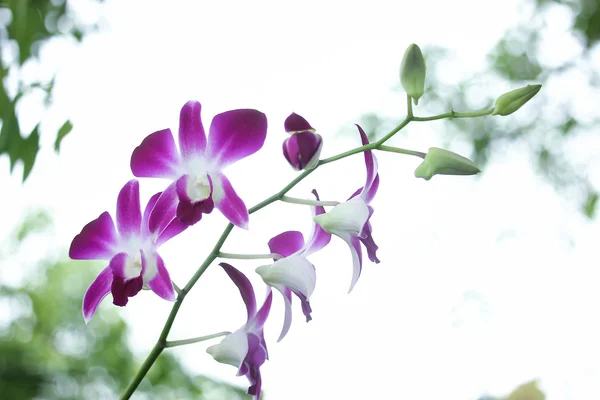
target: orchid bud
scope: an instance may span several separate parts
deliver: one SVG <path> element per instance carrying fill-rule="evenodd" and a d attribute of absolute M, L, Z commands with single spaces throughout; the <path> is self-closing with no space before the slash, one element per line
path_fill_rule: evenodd
<path fill-rule="evenodd" d="M 322 137 L 314 132 L 316 132 L 305 119 L 297 114 L 293 113 L 286 120 L 284 125 L 286 132 L 293 134 L 283 142 L 283 153 L 285 157 L 294 170 L 298 170 L 312 169 L 318 164 L 319 158 L 323 143 Z"/>
<path fill-rule="evenodd" d="M 425 60 L 419 47 L 415 44 L 411 44 L 405 52 L 401 63 L 400 76 L 401 83 L 406 92 L 413 100 L 415 105 L 417 105 L 419 98 L 423 95 L 425 82 L 426 70 Z"/>
<path fill-rule="evenodd" d="M 491 115 L 497 115 L 506 116 L 516 111 L 520 108 L 538 93 L 542 85 L 537 84 L 535 85 L 529 85 L 506 93 L 502 95 L 496 100 L 494 109 Z"/>
<path fill-rule="evenodd" d="M 481 171 L 473 162 L 466 158 L 457 154 L 444 149 L 432 147 L 430 148 L 423 161 L 415 170 L 415 177 L 427 180 L 431 179 L 435 174 L 444 175 L 473 175 L 477 174 Z"/>

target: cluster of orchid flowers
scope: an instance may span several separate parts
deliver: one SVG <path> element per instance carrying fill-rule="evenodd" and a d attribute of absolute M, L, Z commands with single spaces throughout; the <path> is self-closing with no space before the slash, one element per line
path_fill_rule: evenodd
<path fill-rule="evenodd" d="M 72 242 L 69 254 L 71 258 L 81 260 L 106 260 L 108 264 L 88 288 L 83 300 L 83 315 L 86 323 L 92 318 L 102 300 L 110 293 L 115 305 L 123 306 L 143 289 L 149 289 L 165 300 L 172 301 L 185 295 L 173 283 L 158 250 L 162 244 L 198 222 L 216 208 L 236 227 L 248 229 L 249 211 L 223 172 L 226 167 L 255 153 L 262 148 L 267 134 L 267 117 L 254 109 L 241 109 L 224 112 L 213 117 L 207 137 L 201 119 L 201 104 L 192 100 L 181 108 L 177 145 L 170 129 L 161 130 L 148 135 L 132 153 L 130 166 L 134 176 L 140 178 L 164 178 L 170 181 L 165 190 L 150 197 L 142 213 L 138 180 L 133 179 L 124 185 L 117 197 L 116 223 L 107 211 L 87 224 Z M 219 344 L 211 346 L 206 350 L 217 361 L 235 366 L 250 382 L 248 393 L 259 400 L 262 384 L 260 368 L 269 356 L 263 330 L 271 308 L 273 288 L 282 294 L 285 307 L 284 321 L 278 342 L 286 336 L 292 324 L 292 298 L 297 297 L 307 322 L 311 320 L 310 298 L 316 285 L 316 270 L 308 257 L 326 246 L 334 235 L 346 242 L 350 251 L 353 269 L 350 292 L 361 275 L 364 248 L 370 261 L 378 263 L 377 246 L 373 240 L 370 219 L 373 213 L 372 203 L 379 186 L 378 166 L 365 132 L 357 125 L 362 145 L 364 159 L 366 172 L 365 182 L 343 202 L 321 202 L 316 190 L 311 191 L 316 199 L 303 202 L 311 207 L 313 218 L 312 232 L 306 241 L 300 231 L 286 231 L 272 238 L 268 243 L 273 262 L 255 269 L 269 289 L 262 305 L 258 307 L 254 290 L 248 278 L 242 272 L 225 262 L 219 264 L 238 288 L 247 309 L 247 321 L 237 330 L 226 335 Z M 311 170 L 318 166 L 323 140 L 303 117 L 293 113 L 285 120 L 284 130 L 291 135 L 282 143 L 284 156 L 295 171 Z M 428 153 L 410 152 L 424 159 L 414 175 L 429 180 L 434 174 L 471 175 L 478 173 L 479 169 L 468 159 L 443 149 L 431 148 Z M 425 74 L 424 60 L 417 45 L 411 45 L 406 52 L 402 63 L 400 79 L 408 95 L 409 117 L 412 117 L 411 100 L 416 104 L 423 93 Z M 473 116 L 495 114 L 506 115 L 512 113 L 536 94 L 540 87 L 529 86 L 500 96 L 495 108 Z M 382 145 L 390 136 L 376 143 L 379 150 L 385 150 Z M 324 206 L 334 206 L 326 213 Z M 388 151 L 405 152 L 388 147 Z"/>

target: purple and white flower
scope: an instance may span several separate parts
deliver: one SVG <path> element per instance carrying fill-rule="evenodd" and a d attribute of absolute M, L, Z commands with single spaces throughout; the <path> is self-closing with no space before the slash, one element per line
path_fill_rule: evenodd
<path fill-rule="evenodd" d="M 110 260 L 108 265 L 93 282 L 84 295 L 83 304 L 83 313 L 86 323 L 92 318 L 99 304 L 108 293 L 112 293 L 114 305 L 125 306 L 129 298 L 134 296 L 143 288 L 149 288 L 162 298 L 173 302 L 176 296 L 171 279 L 163 261 L 157 251 L 158 247 L 171 238 L 185 230 L 186 226 L 175 218 L 175 202 L 177 195 L 174 186 L 151 197 L 142 216 L 140 204 L 139 185 L 138 180 L 130 180 L 121 190 L 117 198 L 116 229 L 112 218 L 108 212 L 104 212 L 96 219 L 87 224 L 72 241 L 69 253 L 70 258 L 80 260 Z"/>
<path fill-rule="evenodd" d="M 266 137 L 267 125 L 266 115 L 256 110 L 250 109 L 231 110 L 217 115 L 212 120 L 207 141 L 201 118 L 201 104 L 196 101 L 190 101 L 181 108 L 179 130 L 179 152 L 170 129 L 158 131 L 146 137 L 134 151 L 131 158 L 131 170 L 136 177 L 159 177 L 173 180 L 177 194 L 177 218 L 186 225 L 192 225 L 200 220 L 203 214 L 210 213 L 214 207 L 220 210 L 227 219 L 236 226 L 246 228 L 249 218 L 246 206 L 222 171 L 228 166 L 258 151 L 262 147 Z"/>
<path fill-rule="evenodd" d="M 255 399 L 260 399 L 262 382 L 260 368 L 268 358 L 268 353 L 264 336 L 263 328 L 270 311 L 272 300 L 272 293 L 270 289 L 261 308 L 257 310 L 256 300 L 254 290 L 248 278 L 234 267 L 226 263 L 219 264 L 225 271 L 238 288 L 247 309 L 247 322 L 238 330 L 226 336 L 219 344 L 208 347 L 207 351 L 217 362 L 228 364 L 238 368 L 238 376 L 245 375 L 251 383 L 247 393 Z"/>
<path fill-rule="evenodd" d="M 292 313 L 291 306 L 293 293 L 300 299 L 303 312 L 308 323 L 312 318 L 311 314 L 312 310 L 309 301 L 316 284 L 316 274 L 314 265 L 307 260 L 308 256 L 326 246 L 331 239 L 331 235 L 314 222 L 310 239 L 305 242 L 302 233 L 297 231 L 286 231 L 272 238 L 268 244 L 271 252 L 282 256 L 272 264 L 259 267 L 255 270 L 263 279 L 265 283 L 275 288 L 282 293 L 285 303 L 284 324 L 278 341 L 282 340 L 289 330 L 292 320 Z M 313 217 L 326 213 L 323 206 L 312 206 Z M 313 193 L 319 201 L 318 193 L 313 189 Z"/>
<path fill-rule="evenodd" d="M 365 185 L 357 190 L 347 201 L 336 206 L 326 214 L 317 215 L 314 219 L 324 230 L 341 238 L 348 244 L 351 251 L 353 263 L 353 274 L 349 292 L 353 289 L 360 276 L 362 268 L 362 251 L 360 243 L 365 246 L 369 258 L 372 262 L 379 263 L 376 253 L 378 248 L 372 237 L 372 228 L 369 220 L 373 213 L 373 209 L 370 205 L 377 191 L 379 184 L 379 176 L 377 172 L 377 160 L 369 149 L 364 154 L 367 173 Z M 363 146 L 369 144 L 367 136 L 361 127 L 357 125 Z"/>
<path fill-rule="evenodd" d="M 292 168 L 297 171 L 301 170 L 314 168 L 318 163 L 323 144 L 323 140 L 321 136 L 315 133 L 315 129 L 302 117 L 296 113 L 292 113 L 285 121 L 284 125 L 285 130 L 292 135 L 283 142 L 283 150 L 284 156 Z"/>

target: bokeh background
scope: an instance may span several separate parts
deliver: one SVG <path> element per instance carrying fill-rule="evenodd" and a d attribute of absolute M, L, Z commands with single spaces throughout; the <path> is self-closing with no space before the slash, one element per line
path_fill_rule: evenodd
<path fill-rule="evenodd" d="M 255 108 L 267 113 L 270 128 L 265 146 L 258 154 L 231 167 L 226 173 L 249 206 L 280 189 L 295 176 L 281 155 L 284 119 L 293 111 L 305 116 L 325 139 L 325 158 L 359 144 L 353 123 L 360 122 L 373 138 L 379 137 L 405 117 L 405 97 L 397 78 L 403 51 L 413 41 L 423 49 L 428 69 L 426 92 L 414 113 L 420 116 L 490 107 L 498 95 L 529 83 L 543 83 L 542 92 L 512 116 L 411 124 L 388 143 L 420 151 L 437 145 L 470 157 L 484 170 L 478 177 L 434 177 L 429 183 L 412 177 L 419 160 L 388 153 L 378 153 L 381 181 L 372 221 L 382 263 L 364 265 L 362 279 L 348 296 L 352 260 L 344 243 L 336 239 L 312 259 L 319 274 L 313 299 L 313 321 L 306 325 L 297 310 L 291 332 L 277 344 L 284 306 L 277 295 L 266 330 L 271 360 L 262 367 L 266 399 L 473 399 L 548 400 L 600 398 L 600 328 L 597 253 L 600 230 L 596 218 L 599 184 L 600 4 L 594 0 L 422 1 L 418 2 L 354 1 L 256 2 L 40 0 L 0 0 L 0 399 L 101 399 L 118 397 L 152 347 L 171 307 L 147 291 L 133 298 L 125 308 L 115 308 L 107 298 L 90 324 L 85 326 L 79 310 L 83 293 L 103 264 L 68 261 L 67 248 L 82 226 L 106 210 L 114 213 L 117 192 L 129 178 L 130 151 L 149 133 L 168 127 L 177 129 L 179 108 L 190 98 L 202 102 L 205 127 L 216 113 L 235 108 Z M 230 366 L 217 364 L 205 351 L 208 342 L 165 351 L 134 398 L 142 399 L 243 399 L 246 383 Z M 238 293 L 219 268 L 210 268 L 187 298 L 171 333 L 172 340 L 239 328 L 246 315 Z M 249 232 L 234 230 L 223 251 L 265 253 L 267 239 L 287 229 L 310 232 L 309 210 L 300 206 L 278 203 L 252 216 Z M 226 221 L 216 212 L 160 250 L 176 283 L 183 286 L 211 249 Z M 325 200 L 343 200 L 363 183 L 364 165 L 359 155 L 322 168 L 290 193 L 303 198 L 315 187 Z M 259 261 L 233 263 L 249 275 L 260 294 L 263 287 L 253 272 Z M 143 199 L 164 188 L 166 181 L 143 180 Z"/>

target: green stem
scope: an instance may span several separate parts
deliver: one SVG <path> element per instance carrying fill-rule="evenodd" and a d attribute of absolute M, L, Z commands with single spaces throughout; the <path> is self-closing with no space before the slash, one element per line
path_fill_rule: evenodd
<path fill-rule="evenodd" d="M 196 343 L 204 341 L 223 336 L 230 334 L 232 332 L 224 331 L 217 333 L 213 334 L 199 337 L 191 338 L 182 340 L 168 341 L 166 342 L 164 347 L 167 348 L 179 346 Z"/>
<path fill-rule="evenodd" d="M 383 146 L 383 144 L 412 121 L 423 121 L 447 118 L 458 118 L 482 116 L 491 114 L 494 108 L 468 113 L 457 113 L 453 111 L 433 117 L 420 117 L 408 116 L 397 126 L 379 140 L 319 161 L 315 168 L 303 172 L 278 192 L 252 207 L 248 210 L 249 214 L 255 213 L 273 202 L 281 200 L 289 191 L 319 167 L 368 150 L 376 150 L 391 151 L 404 154 L 415 155 L 421 157 L 421 153 L 413 151 Z M 225 228 L 212 250 L 198 269 L 183 289 L 181 289 L 155 345 L 135 376 L 121 397 L 121 400 L 129 399 L 135 391 L 151 367 L 168 343 L 175 343 L 166 340 L 183 301 L 187 295 L 212 262 L 219 256 L 221 248 L 234 226 L 230 222 Z M 412 104 L 408 109 L 412 112 Z"/>
<path fill-rule="evenodd" d="M 236 259 L 249 259 L 247 260 L 254 259 L 276 259 L 281 258 L 281 255 L 273 253 L 267 254 L 241 254 L 233 253 L 219 252 L 218 255 L 219 258 Z"/>
<path fill-rule="evenodd" d="M 414 116 L 413 113 L 413 108 L 412 101 L 411 97 L 407 94 L 407 114 L 408 114 L 407 118 L 412 120 Z"/>
<path fill-rule="evenodd" d="M 485 109 L 471 112 L 455 112 L 453 109 L 449 112 L 433 116 L 427 117 L 417 117 L 413 116 L 410 121 L 420 121 L 418 122 L 426 121 L 430 121 L 448 118 L 470 118 L 490 115 L 493 111 L 494 107 Z"/>
<path fill-rule="evenodd" d="M 381 145 L 376 149 L 382 151 L 398 153 L 408 155 L 416 156 L 424 159 L 426 155 L 426 153 L 395 147 Z"/>
<path fill-rule="evenodd" d="M 306 205 L 317 206 L 335 206 L 339 205 L 339 202 L 333 201 L 320 201 L 307 199 L 303 199 L 287 196 L 282 196 L 281 201 L 294 204 Z"/>

